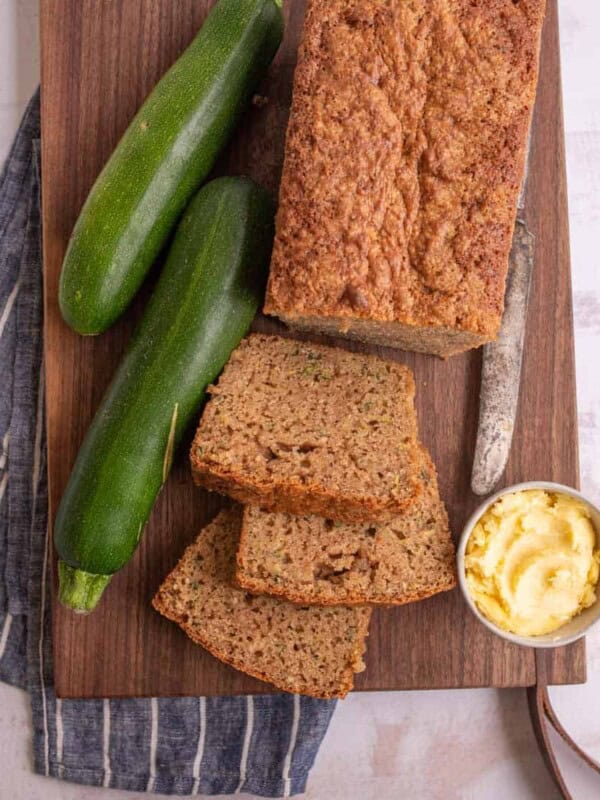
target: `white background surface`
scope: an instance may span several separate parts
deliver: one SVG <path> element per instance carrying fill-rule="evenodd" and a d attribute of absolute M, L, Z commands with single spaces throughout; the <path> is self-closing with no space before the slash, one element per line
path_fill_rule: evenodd
<path fill-rule="evenodd" d="M 461 691 L 357 694 L 340 703 L 314 769 L 306 796 L 315 800 L 502 800 L 551 800 L 557 796 L 535 747 L 523 691 L 465 690 Z M 575 315 L 582 490 L 600 505 L 600 79 L 600 3 L 596 0 L 560 0 L 560 14 Z M 0 800 L 107 800 L 118 796 L 139 797 L 143 795 L 74 786 L 33 775 L 30 766 L 30 721 L 26 694 L 0 684 Z M 38 0 L 0 0 L 0 161 L 3 160 L 27 100 L 38 81 Z M 585 686 L 559 687 L 550 690 L 560 718 L 582 746 L 600 760 L 600 631 L 588 638 L 589 681 Z M 600 799 L 600 779 L 580 767 L 561 742 L 557 742 L 561 764 L 575 800 Z"/>

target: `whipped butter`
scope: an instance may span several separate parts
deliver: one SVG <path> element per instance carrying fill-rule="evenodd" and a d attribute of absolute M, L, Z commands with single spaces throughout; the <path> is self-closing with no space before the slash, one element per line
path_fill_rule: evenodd
<path fill-rule="evenodd" d="M 577 499 L 566 495 L 540 490 L 525 490 L 503 496 L 490 507 L 475 526 L 467 544 L 465 559 L 465 575 L 470 592 L 481 613 L 502 629 L 522 636 L 536 636 L 553 632 L 595 601 L 599 573 L 600 553 L 596 548 L 596 535 L 587 507 Z"/>

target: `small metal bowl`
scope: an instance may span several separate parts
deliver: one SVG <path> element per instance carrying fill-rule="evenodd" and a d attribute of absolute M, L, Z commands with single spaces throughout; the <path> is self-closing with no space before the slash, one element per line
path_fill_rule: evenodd
<path fill-rule="evenodd" d="M 491 506 L 499 499 L 505 495 L 527 490 L 541 490 L 573 497 L 581 501 L 589 509 L 591 518 L 596 534 L 596 547 L 600 547 L 600 510 L 579 492 L 573 488 L 552 482 L 530 481 L 507 487 L 487 498 L 476 510 L 467 521 L 460 538 L 457 550 L 458 579 L 461 590 L 466 601 L 473 614 L 491 631 L 502 638 L 519 645 L 537 648 L 549 648 L 567 645 L 584 636 L 600 619 L 600 599 L 552 633 L 536 636 L 521 636 L 506 631 L 496 625 L 480 611 L 471 595 L 466 579 L 465 570 L 465 554 L 468 541 L 476 524 Z"/>

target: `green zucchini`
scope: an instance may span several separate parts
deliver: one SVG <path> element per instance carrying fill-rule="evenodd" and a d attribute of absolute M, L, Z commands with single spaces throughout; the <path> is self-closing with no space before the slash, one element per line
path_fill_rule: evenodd
<path fill-rule="evenodd" d="M 249 327 L 263 297 L 273 236 L 274 207 L 267 193 L 247 178 L 221 178 L 206 185 L 196 196 L 182 218 L 157 285 L 140 324 L 87 433 L 60 504 L 54 528 L 54 541 L 59 557 L 60 601 L 79 612 L 93 609 L 113 573 L 125 565 L 136 548 L 160 488 L 169 473 L 174 450 L 199 409 L 207 386 L 215 379 Z"/>
<path fill-rule="evenodd" d="M 282 0 L 218 0 L 195 39 L 149 95 L 96 181 L 75 225 L 62 267 L 59 292 L 60 309 L 66 322 L 80 334 L 99 334 L 111 325 L 130 303 L 191 196 L 205 180 L 279 46 L 283 33 Z"/>

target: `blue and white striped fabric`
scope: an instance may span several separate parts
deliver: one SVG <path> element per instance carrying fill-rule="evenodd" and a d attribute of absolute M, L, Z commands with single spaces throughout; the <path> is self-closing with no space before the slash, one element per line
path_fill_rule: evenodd
<path fill-rule="evenodd" d="M 289 796 L 303 792 L 309 772 L 333 712 L 336 703 L 289 695 L 219 698 L 167 698 L 83 701 L 58 700 L 53 691 L 49 591 L 50 547 L 47 535 L 47 497 L 43 401 L 41 260 L 38 167 L 39 137 L 39 94 L 29 104 L 0 181 L 0 679 L 29 690 L 32 704 L 34 765 L 37 772 L 84 784 L 168 794 L 233 794 L 243 792 L 269 797 Z"/>

